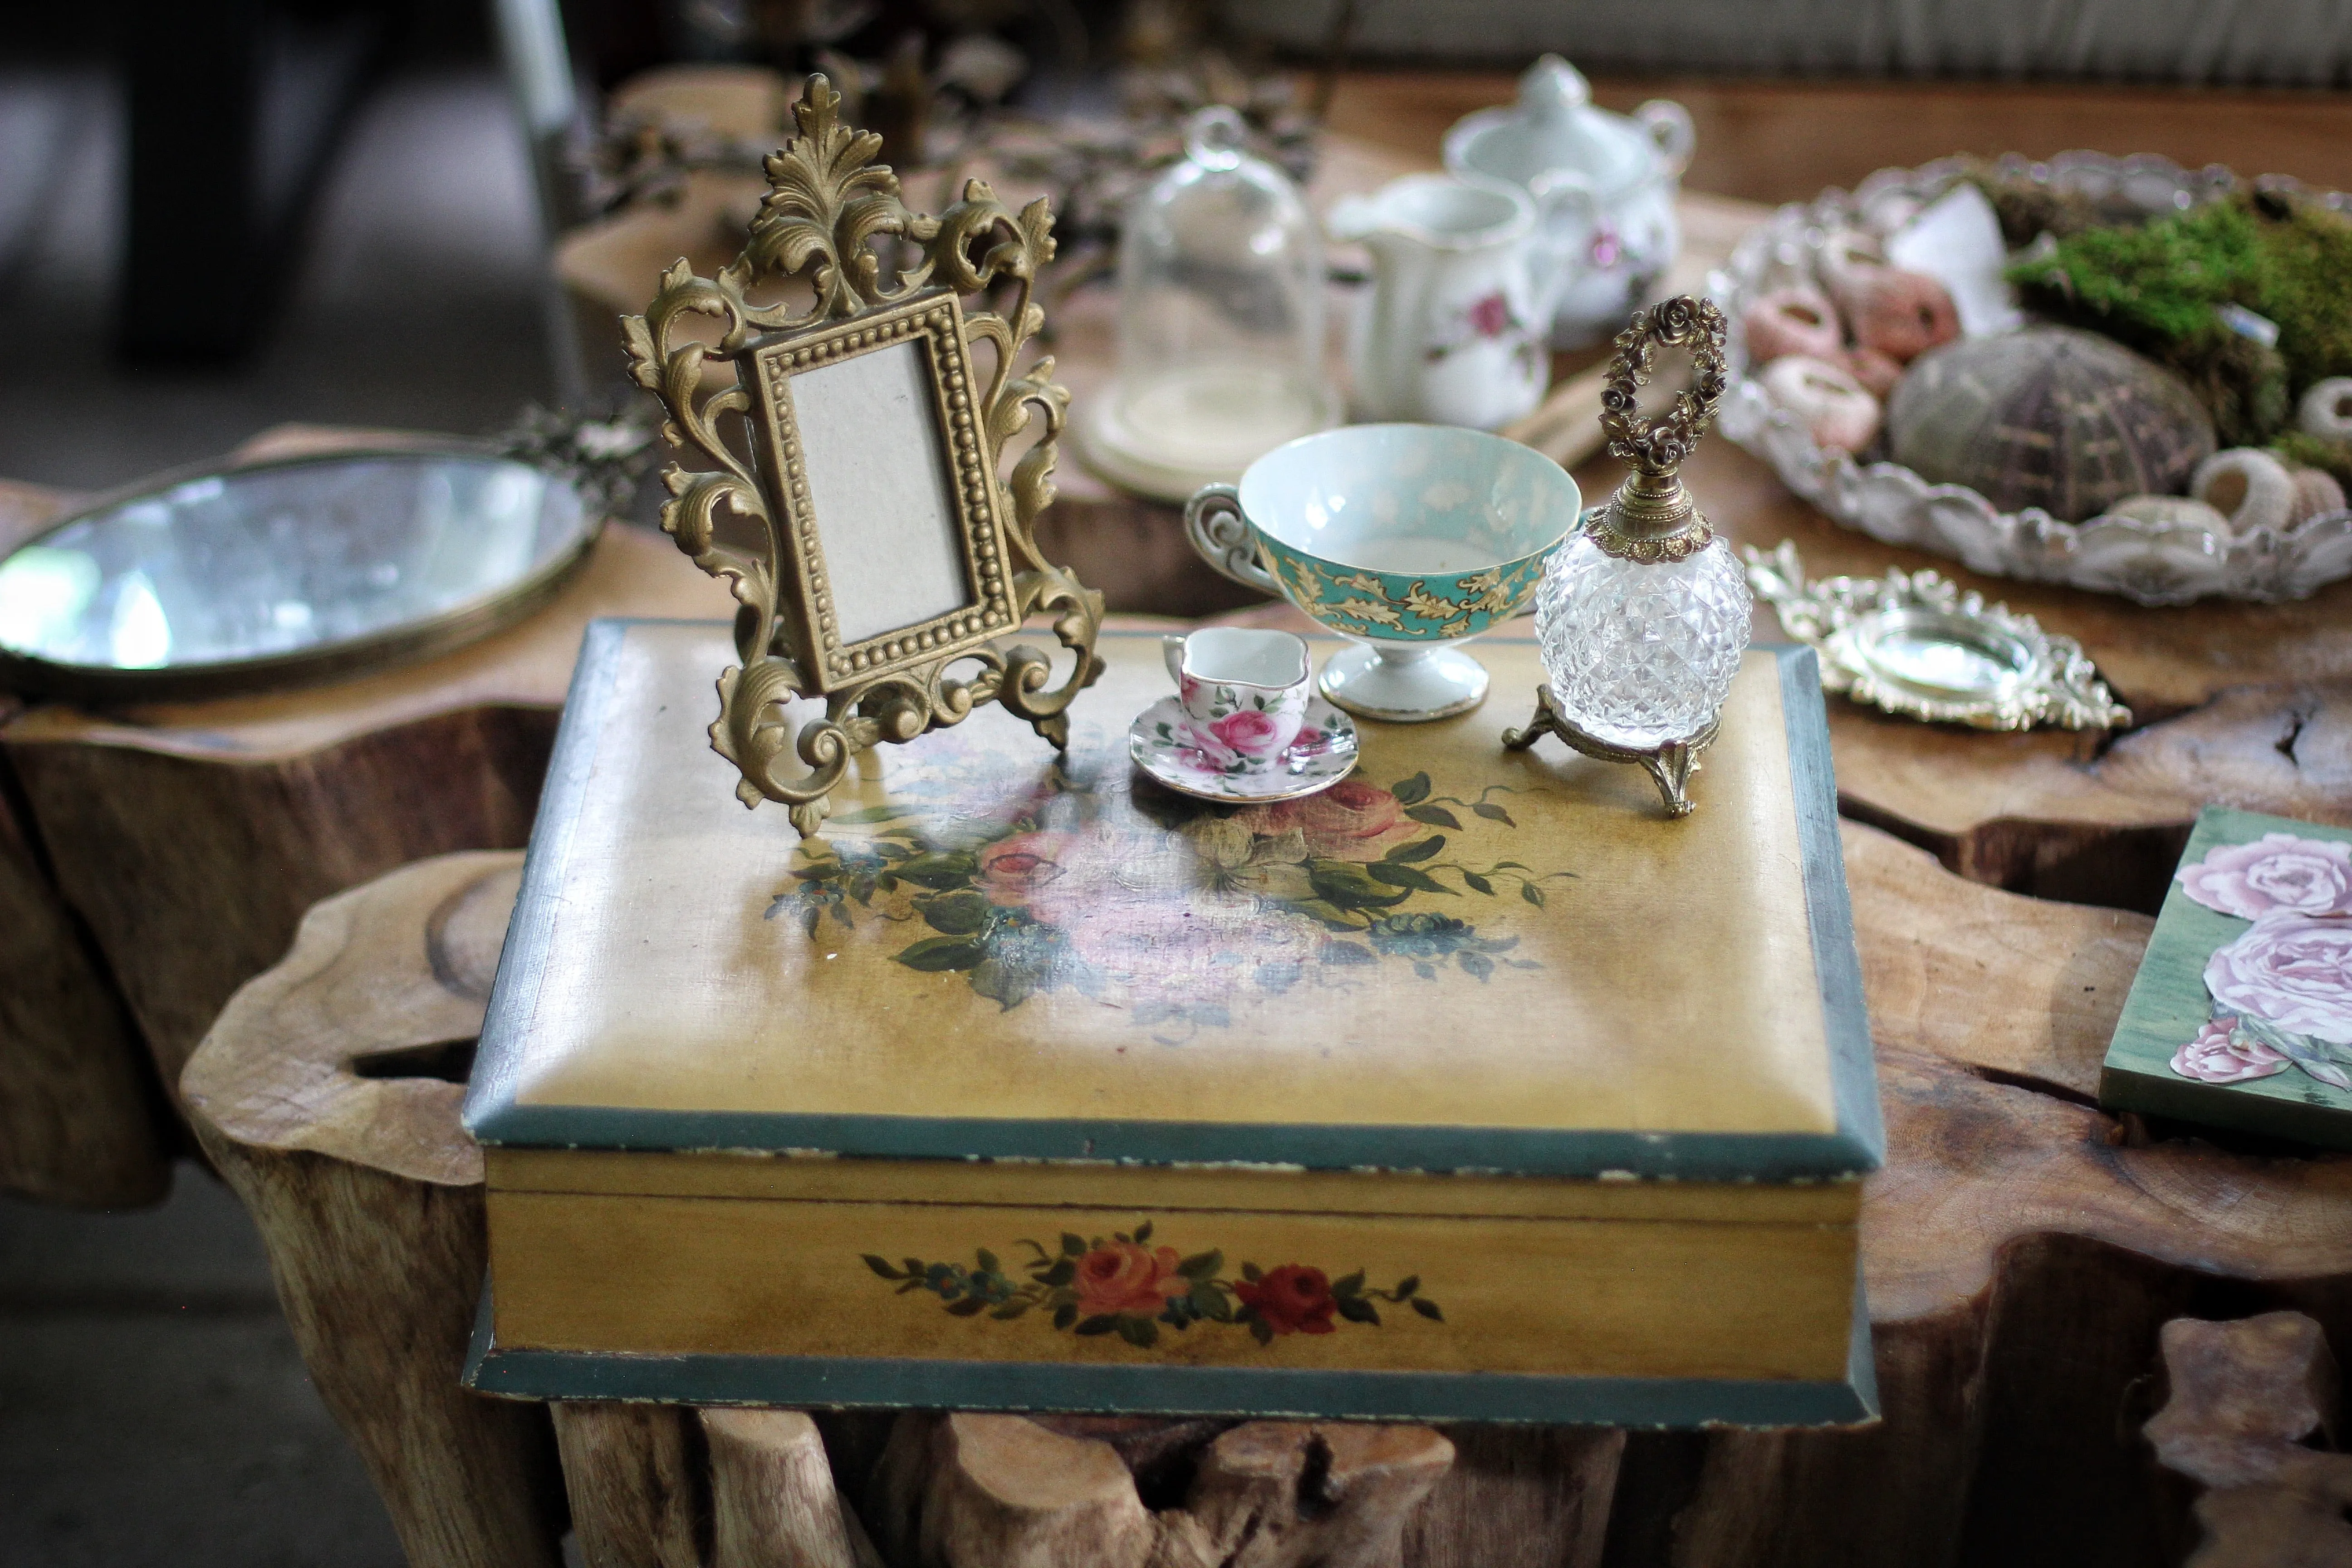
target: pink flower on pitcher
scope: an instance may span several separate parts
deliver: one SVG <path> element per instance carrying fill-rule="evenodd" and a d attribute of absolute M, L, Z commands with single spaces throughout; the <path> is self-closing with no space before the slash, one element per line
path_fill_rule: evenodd
<path fill-rule="evenodd" d="M 1507 296 L 1498 291 L 1481 298 L 1467 308 L 1465 318 L 1472 331 L 1480 338 L 1497 338 L 1502 336 L 1514 326 Z"/>
<path fill-rule="evenodd" d="M 2352 1045 L 2352 915 L 2316 916 L 2283 909 L 2263 916 L 2235 942 L 2213 953 L 2204 972 L 2205 985 L 2217 1004 L 2239 1013 L 2249 1014 L 2282 1030 L 2339 1045 Z"/>
<path fill-rule="evenodd" d="M 2279 910 L 2320 915 L 2352 913 L 2352 844 L 2308 838 L 2284 833 L 2270 833 L 2255 843 L 2215 847 L 2195 865 L 2182 868 L 2175 877 L 2189 898 L 2211 910 L 2254 921 Z"/>
<path fill-rule="evenodd" d="M 2287 1070 L 2289 1060 L 2267 1046 L 2250 1037 L 2232 1041 L 2235 1019 L 2210 1020 L 2200 1028 L 2196 1037 L 2179 1047 L 2170 1060 L 2170 1069 L 2179 1076 L 2210 1083 L 2232 1083 L 2268 1077 Z"/>
<path fill-rule="evenodd" d="M 1263 756 L 1271 754 L 1279 749 L 1280 726 L 1271 714 L 1253 709 L 1242 709 L 1214 721 L 1209 728 L 1225 747 L 1244 756 Z"/>

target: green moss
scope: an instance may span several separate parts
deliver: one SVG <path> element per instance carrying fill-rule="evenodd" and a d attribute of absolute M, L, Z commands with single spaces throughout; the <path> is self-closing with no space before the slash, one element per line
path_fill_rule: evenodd
<path fill-rule="evenodd" d="M 2352 369 L 2352 221 L 2315 203 L 2273 192 L 2242 191 L 2225 200 L 2137 227 L 2091 227 L 2058 240 L 2052 253 L 2015 263 L 2008 273 L 2029 306 L 2061 321 L 2105 333 L 2179 372 L 2198 391 L 2226 445 L 2261 445 L 2285 427 L 2294 398 L 2315 381 Z M 2266 318 L 2280 327 L 2278 345 L 2270 349 L 2232 331 L 2216 317 L 2217 308 L 2233 304 Z"/>
<path fill-rule="evenodd" d="M 2352 490 L 2352 445 L 2328 441 L 2297 430 L 2288 430 L 2272 443 L 2271 449 L 2287 461 L 2326 471 L 2348 490 Z"/>

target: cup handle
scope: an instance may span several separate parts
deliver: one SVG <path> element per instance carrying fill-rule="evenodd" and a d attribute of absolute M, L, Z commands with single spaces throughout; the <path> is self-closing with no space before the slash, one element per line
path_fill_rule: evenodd
<path fill-rule="evenodd" d="M 1163 636 L 1162 642 L 1164 662 L 1172 680 L 1181 688 L 1182 683 L 1182 660 L 1187 639 L 1180 636 Z"/>
<path fill-rule="evenodd" d="M 1259 562 L 1254 535 L 1239 507 L 1237 487 L 1217 482 L 1202 488 L 1190 499 L 1185 509 L 1185 531 L 1197 553 L 1216 571 L 1232 581 L 1277 597 L 1282 595 L 1282 587 Z"/>

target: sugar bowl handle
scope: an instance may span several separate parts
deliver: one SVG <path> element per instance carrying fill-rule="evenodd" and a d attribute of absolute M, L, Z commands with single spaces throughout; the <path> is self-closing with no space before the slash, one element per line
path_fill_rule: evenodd
<path fill-rule="evenodd" d="M 1213 483 L 1197 490 L 1185 506 L 1185 525 L 1188 537 L 1200 556 L 1221 574 L 1236 583 L 1276 596 L 1281 596 L 1282 587 L 1258 561 L 1255 536 L 1240 509 L 1237 488 L 1230 484 Z"/>

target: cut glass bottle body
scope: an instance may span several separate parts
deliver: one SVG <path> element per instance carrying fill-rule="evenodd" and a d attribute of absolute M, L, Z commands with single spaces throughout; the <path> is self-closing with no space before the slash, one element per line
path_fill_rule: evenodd
<path fill-rule="evenodd" d="M 1751 597 L 1743 571 L 1719 537 L 1682 562 L 1646 563 L 1612 556 L 1581 534 L 1559 550 L 1548 565 L 1538 594 L 1537 626 L 1550 690 L 1562 716 L 1601 742 L 1632 750 L 1645 750 L 1695 736 L 1718 715 L 1750 637 Z"/>

